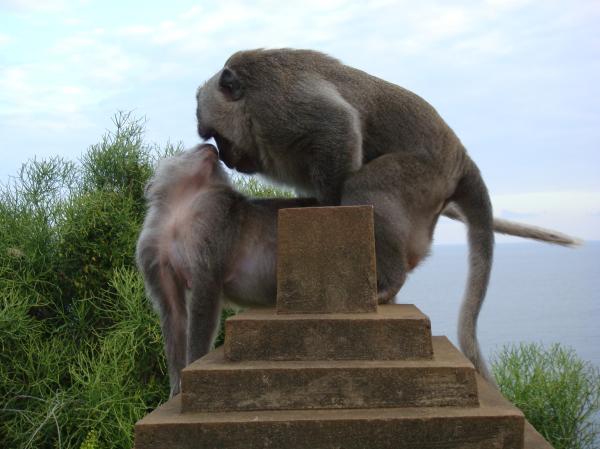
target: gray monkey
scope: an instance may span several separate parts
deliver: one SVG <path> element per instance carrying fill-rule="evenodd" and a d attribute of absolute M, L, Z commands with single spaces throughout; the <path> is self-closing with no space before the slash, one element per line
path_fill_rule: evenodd
<path fill-rule="evenodd" d="M 192 150 L 161 160 L 145 192 L 148 209 L 136 249 L 136 261 L 145 283 L 146 290 L 160 317 L 170 380 L 171 397 L 179 392 L 181 368 L 209 352 L 218 328 L 222 303 L 228 301 L 243 306 L 262 306 L 274 304 L 276 295 L 276 226 L 278 209 L 316 205 L 314 199 L 249 199 L 232 189 L 227 175 L 219 162 L 216 149 L 210 145 L 199 145 Z"/>
<path fill-rule="evenodd" d="M 220 312 L 223 302 L 227 301 L 242 306 L 273 306 L 276 298 L 276 230 L 277 212 L 280 208 L 314 206 L 318 205 L 314 199 L 250 199 L 235 191 L 217 156 L 216 149 L 210 145 L 199 145 L 191 150 L 161 160 L 145 191 L 148 209 L 136 249 L 136 261 L 144 280 L 147 294 L 153 303 L 160 317 L 171 386 L 171 395 L 178 394 L 181 368 L 207 353 L 211 346 L 218 328 Z M 529 227 L 511 222 L 503 222 L 504 231 L 526 237 L 531 236 Z M 544 240 L 555 237 L 552 231 L 535 228 L 536 235 Z"/>
<path fill-rule="evenodd" d="M 348 66 L 322 53 L 306 50 L 279 49 L 242 51 L 232 55 L 221 70 L 206 82 L 197 92 L 198 133 L 204 138 L 214 137 L 219 149 L 219 155 L 228 167 L 247 173 L 260 173 L 273 180 L 295 187 L 297 191 L 315 197 L 323 204 L 374 204 L 379 298 L 381 302 L 388 302 L 403 285 L 407 272 L 414 268 L 428 253 L 438 216 L 452 203 L 451 216 L 464 219 L 467 225 L 470 254 L 467 287 L 461 308 L 459 327 L 459 341 L 462 350 L 480 373 L 493 382 L 482 357 L 476 337 L 476 323 L 486 292 L 492 264 L 494 239 L 492 209 L 487 189 L 477 167 L 458 138 L 430 104 L 412 92 Z"/>

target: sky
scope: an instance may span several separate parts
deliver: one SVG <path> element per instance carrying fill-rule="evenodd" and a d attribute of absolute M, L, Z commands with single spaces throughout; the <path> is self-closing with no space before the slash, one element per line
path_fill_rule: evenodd
<path fill-rule="evenodd" d="M 136 1 L 0 0 L 0 182 L 7 182 L 25 160 L 59 155 L 75 160 L 111 126 L 111 118 L 119 109 L 146 118 L 146 140 L 160 144 L 170 141 L 190 146 L 198 142 L 195 123 L 195 91 L 200 84 L 221 68 L 230 54 L 241 49 L 290 47 L 316 49 L 330 54 L 343 62 L 414 91 L 431 103 L 456 132 L 483 173 L 497 216 L 552 228 L 589 240 L 600 240 L 600 17 L 600 1 L 509 0 L 467 1 L 349 1 L 345 0 L 271 1 L 182 1 L 160 2 Z M 464 227 L 442 222 L 434 239 L 439 243 L 464 243 Z"/>

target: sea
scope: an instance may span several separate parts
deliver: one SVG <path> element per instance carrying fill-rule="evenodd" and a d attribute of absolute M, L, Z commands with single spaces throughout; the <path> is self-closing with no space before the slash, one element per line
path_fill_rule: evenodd
<path fill-rule="evenodd" d="M 575 248 L 569 248 L 534 242 L 496 244 L 494 262 L 488 293 L 478 321 L 478 336 L 483 353 L 487 360 L 505 345 L 522 342 L 534 342 L 549 346 L 555 342 L 574 349 L 580 358 L 600 367 L 600 241 L 592 241 Z M 421 309 L 431 320 L 433 335 L 446 335 L 456 345 L 458 313 L 466 281 L 468 249 L 466 245 L 434 245 L 430 256 L 411 274 L 396 298 L 396 303 L 412 303 Z"/>

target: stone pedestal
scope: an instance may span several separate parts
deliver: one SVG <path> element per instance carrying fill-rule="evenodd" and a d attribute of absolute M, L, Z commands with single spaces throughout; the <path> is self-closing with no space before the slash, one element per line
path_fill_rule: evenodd
<path fill-rule="evenodd" d="M 279 211 L 278 232 L 277 298 L 277 313 L 350 313 L 375 312 L 377 308 L 377 287 L 373 216 L 372 206 L 360 206 L 356 207 L 323 207 L 284 209 Z"/>
<path fill-rule="evenodd" d="M 182 393 L 138 422 L 135 429 L 135 448 L 140 449 L 242 448 L 305 449 L 495 448 L 516 449 L 552 449 L 524 420 L 524 415 L 477 375 L 471 363 L 444 337 L 432 337 L 429 319 L 412 304 L 377 306 L 372 211 L 370 207 L 282 209 L 279 223 L 278 296 L 277 309 L 249 310 L 227 320 L 225 344 L 184 369 L 182 373 Z"/>

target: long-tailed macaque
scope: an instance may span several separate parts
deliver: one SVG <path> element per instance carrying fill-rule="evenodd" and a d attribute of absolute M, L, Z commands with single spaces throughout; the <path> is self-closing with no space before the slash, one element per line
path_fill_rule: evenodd
<path fill-rule="evenodd" d="M 230 167 L 246 173 L 260 173 L 271 179 L 294 187 L 303 194 L 314 196 L 324 205 L 374 204 L 378 276 L 378 285 L 381 301 L 388 301 L 399 291 L 409 270 L 415 267 L 428 253 L 434 228 L 440 214 L 449 203 L 467 224 L 470 257 L 467 287 L 460 313 L 459 338 L 461 349 L 482 375 L 493 382 L 482 357 L 476 337 L 476 322 L 488 285 L 492 263 L 494 238 L 492 209 L 487 189 L 477 167 L 458 138 L 430 104 L 412 92 L 348 66 L 322 53 L 306 50 L 279 49 L 242 51 L 230 57 L 223 68 L 199 88 L 197 114 L 199 135 L 204 138 L 215 137 L 220 157 Z"/>
<path fill-rule="evenodd" d="M 179 392 L 180 369 L 208 352 L 218 329 L 222 301 L 227 300 L 242 306 L 274 305 L 276 296 L 276 226 L 278 209 L 316 205 L 316 201 L 309 199 L 249 199 L 232 189 L 227 175 L 218 160 L 216 148 L 210 145 L 200 145 L 192 150 L 162 160 L 146 189 L 148 211 L 137 243 L 136 260 L 145 282 L 146 290 L 160 316 L 170 379 L 171 396 Z"/>
<path fill-rule="evenodd" d="M 216 149 L 210 145 L 199 145 L 193 149 L 162 160 L 156 170 L 146 189 L 148 209 L 143 228 L 137 243 L 136 260 L 144 279 L 147 293 L 159 313 L 170 377 L 171 396 L 179 391 L 180 370 L 186 365 L 207 353 L 211 346 L 218 328 L 221 305 L 225 300 L 243 306 L 273 306 L 276 298 L 276 268 L 277 212 L 280 208 L 317 206 L 314 199 L 250 199 L 235 191 L 217 157 Z M 503 231 L 529 238 L 530 227 L 503 221 Z M 553 240 L 555 234 L 539 228 L 534 228 L 535 235 L 542 240 Z"/>

